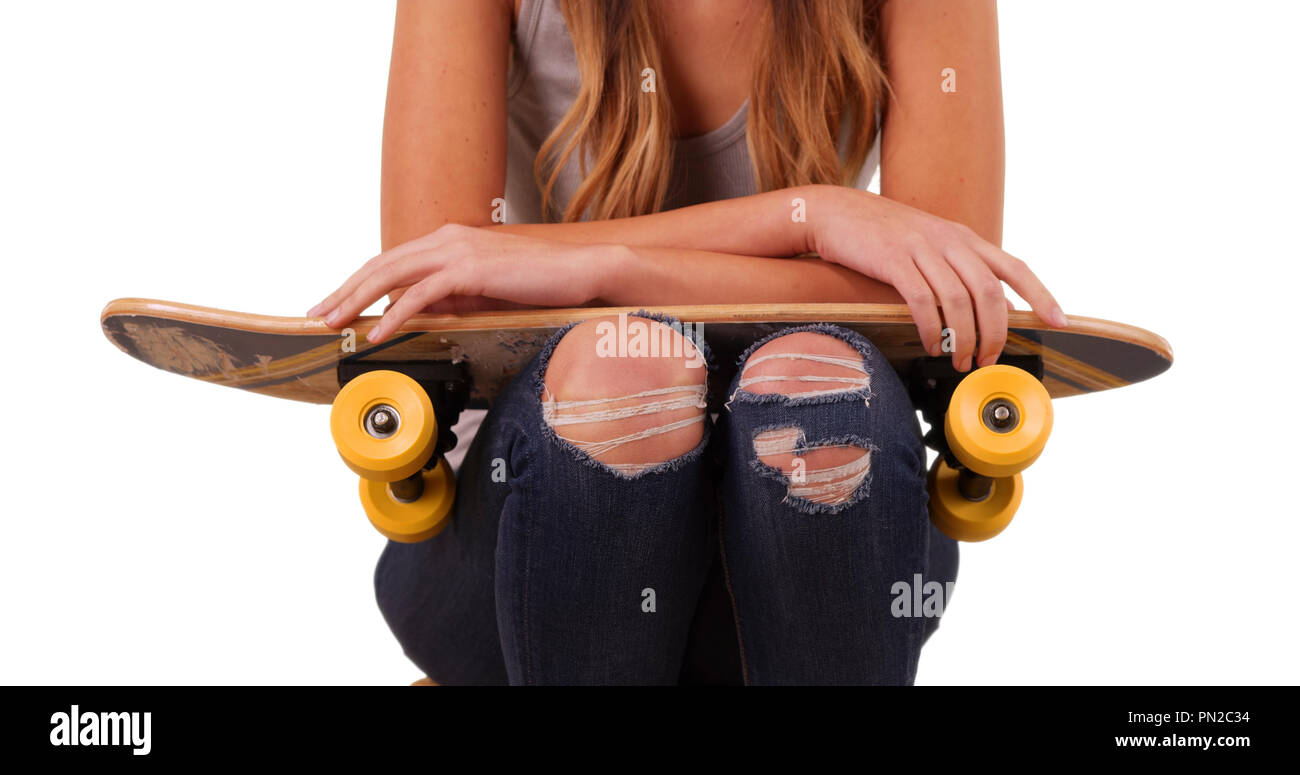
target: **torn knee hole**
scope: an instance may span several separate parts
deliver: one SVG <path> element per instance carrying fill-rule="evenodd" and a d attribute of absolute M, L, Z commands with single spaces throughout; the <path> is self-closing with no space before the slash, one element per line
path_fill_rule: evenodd
<path fill-rule="evenodd" d="M 845 503 L 851 499 L 870 473 L 871 453 L 869 448 L 849 443 L 833 442 L 806 444 L 802 430 L 791 427 L 768 430 L 758 433 L 753 440 L 754 451 L 760 463 L 781 473 L 787 484 L 787 499 L 799 499 L 825 505 Z"/>
<path fill-rule="evenodd" d="M 655 466 L 692 448 L 698 443 L 700 432 L 681 434 L 704 422 L 705 386 L 686 385 L 650 390 L 624 396 L 568 401 L 557 400 L 547 389 L 543 398 L 543 417 L 559 437 L 618 472 L 631 475 Z M 676 454 L 663 452 L 686 446 Z M 685 443 L 673 436 L 685 437 Z"/>
<path fill-rule="evenodd" d="M 596 351 L 599 319 L 578 326 L 562 340 L 550 365 L 560 367 L 544 379 L 541 398 L 543 419 L 562 440 L 614 472 L 630 476 L 664 464 L 694 449 L 702 439 L 707 393 L 703 369 L 692 369 L 683 361 L 641 357 L 591 357 Z M 681 339 L 681 334 L 659 322 L 649 321 L 649 326 Z M 669 385 L 638 390 L 643 385 Z"/>
<path fill-rule="evenodd" d="M 781 394 L 789 398 L 805 398 L 844 393 L 870 393 L 871 379 L 863 354 L 843 340 L 823 333 L 801 332 L 779 337 L 759 348 L 745 362 L 738 381 L 736 392 L 745 391 L 757 394 Z"/>

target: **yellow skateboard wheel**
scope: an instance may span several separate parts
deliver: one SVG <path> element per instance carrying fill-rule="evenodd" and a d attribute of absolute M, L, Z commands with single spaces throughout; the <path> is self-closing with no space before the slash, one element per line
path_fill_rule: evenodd
<path fill-rule="evenodd" d="M 1019 506 L 1023 495 L 1023 482 L 1020 474 L 994 479 L 988 497 L 978 501 L 969 500 L 961 492 L 958 485 L 959 472 L 947 466 L 943 459 L 939 458 L 931 469 L 928 477 L 929 509 L 931 521 L 944 534 L 956 540 L 970 542 L 982 541 L 994 537 L 1006 528 Z"/>
<path fill-rule="evenodd" d="M 953 454 L 961 463 L 975 473 L 994 478 L 1009 477 L 1024 470 L 1039 457 L 1050 434 L 1053 418 L 1051 399 L 1045 387 L 1030 373 L 1012 366 L 999 364 L 975 370 L 962 380 L 954 391 L 944 421 L 946 438 Z"/>
<path fill-rule="evenodd" d="M 349 382 L 340 390 L 333 403 L 330 420 L 332 437 L 344 462 L 361 477 L 383 482 L 397 481 L 416 474 L 432 456 L 437 436 L 437 425 L 431 401 L 425 391 L 412 379 L 396 371 L 378 370 L 360 375 Z"/>
<path fill-rule="evenodd" d="M 423 491 L 419 498 L 407 503 L 395 497 L 387 483 L 361 478 L 359 492 L 363 507 L 371 523 L 381 534 L 394 541 L 405 543 L 414 543 L 430 539 L 442 531 L 449 522 L 455 495 L 455 479 L 445 459 L 440 459 L 437 466 L 420 474 L 423 480 Z"/>

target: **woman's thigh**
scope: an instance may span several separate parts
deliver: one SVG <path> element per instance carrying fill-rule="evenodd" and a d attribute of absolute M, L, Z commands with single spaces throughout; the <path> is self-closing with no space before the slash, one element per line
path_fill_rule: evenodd
<path fill-rule="evenodd" d="M 635 336 L 638 324 L 663 343 L 681 335 L 659 322 L 636 317 L 585 322 L 556 336 L 529 367 L 530 381 L 516 380 L 507 397 L 524 423 L 525 442 L 516 445 L 508 469 L 509 490 L 502 507 L 496 559 L 496 612 L 511 683 L 676 683 L 693 618 L 713 547 L 712 492 L 705 453 L 709 428 L 703 405 L 706 376 L 702 354 L 668 347 L 657 355 L 618 345 L 618 337 Z"/>
<path fill-rule="evenodd" d="M 856 333 L 828 326 L 811 326 L 784 332 L 756 343 L 743 358 L 722 417 L 726 464 L 722 484 L 722 537 L 726 570 L 735 605 L 746 680 L 751 683 L 846 683 L 907 684 L 914 679 L 921 645 L 929 629 L 924 616 L 900 615 L 897 590 L 935 572 L 955 576 L 955 545 L 932 529 L 927 516 L 924 449 L 914 411 L 902 382 L 876 348 Z"/>
<path fill-rule="evenodd" d="M 596 354 L 593 325 L 559 332 L 499 396 L 483 423 L 458 474 L 458 493 L 451 523 L 440 535 L 420 544 L 388 544 L 375 571 L 380 608 L 408 657 L 438 683 L 672 683 L 677 680 L 714 543 L 710 478 L 705 474 L 708 427 L 703 408 L 704 359 L 675 356 Z M 566 363 L 550 371 L 556 352 Z M 658 334 L 673 333 L 654 322 Z"/>

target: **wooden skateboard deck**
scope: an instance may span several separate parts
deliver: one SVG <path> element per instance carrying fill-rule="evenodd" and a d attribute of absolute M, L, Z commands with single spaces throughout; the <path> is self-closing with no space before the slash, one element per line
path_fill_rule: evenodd
<path fill-rule="evenodd" d="M 637 308 L 530 309 L 506 312 L 473 312 L 466 315 L 419 315 L 410 320 L 387 341 L 373 346 L 364 339 L 378 317 L 361 317 L 341 332 L 308 317 L 275 317 L 148 299 L 116 299 L 99 316 L 105 335 L 127 355 L 174 374 L 294 401 L 330 403 L 339 390 L 338 363 L 363 364 L 367 361 L 448 361 L 465 364 L 472 382 L 468 406 L 484 408 L 557 330 L 569 322 L 622 312 L 635 313 Z M 1009 330 L 1004 355 L 1038 355 L 1043 359 L 1043 382 L 1054 399 L 1134 384 L 1164 372 L 1175 359 L 1167 341 L 1149 331 L 1120 323 L 1071 315 L 1069 329 L 1052 329 L 1031 312 L 1009 312 Z M 909 312 L 900 304 L 719 304 L 715 306 L 653 308 L 701 328 L 720 368 L 716 378 L 729 381 L 735 361 L 754 340 L 792 325 L 831 321 L 868 337 L 904 377 L 914 360 L 926 357 Z"/>
<path fill-rule="evenodd" d="M 484 408 L 529 361 L 553 333 L 567 323 L 621 312 L 636 313 L 636 308 L 550 309 L 415 316 L 386 342 L 373 346 L 363 338 L 379 318 L 363 316 L 340 333 L 317 319 L 257 315 L 156 300 L 126 298 L 108 303 L 100 318 L 104 334 L 124 352 L 152 366 L 198 380 L 287 399 L 330 404 L 339 390 L 339 364 L 355 364 L 363 369 L 368 361 L 464 363 L 470 382 L 469 407 Z M 1141 328 L 1093 318 L 1071 316 L 1069 329 L 1051 329 L 1029 311 L 1012 311 L 1004 356 L 1040 356 L 1043 383 L 1053 398 L 1106 390 L 1146 380 L 1165 371 L 1172 364 L 1172 351 L 1166 340 Z M 878 347 L 905 379 L 912 364 L 927 357 L 906 306 L 881 304 L 748 304 L 652 308 L 687 323 L 700 326 L 720 368 L 714 379 L 729 380 L 737 357 L 756 339 L 789 326 L 815 322 L 833 323 L 863 334 Z"/>

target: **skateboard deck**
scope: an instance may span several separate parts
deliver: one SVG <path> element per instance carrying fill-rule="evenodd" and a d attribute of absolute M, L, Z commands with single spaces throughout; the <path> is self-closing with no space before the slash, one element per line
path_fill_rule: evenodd
<path fill-rule="evenodd" d="M 157 300 L 126 298 L 108 303 L 101 316 L 102 331 L 120 350 L 156 368 L 206 382 L 296 401 L 331 403 L 340 389 L 341 365 L 363 371 L 368 363 L 462 363 L 469 382 L 468 407 L 485 409 L 498 392 L 522 369 L 556 330 L 571 322 L 617 313 L 636 314 L 637 308 L 550 309 L 414 316 L 386 342 L 371 346 L 364 337 L 379 318 L 362 316 L 342 331 L 331 329 L 318 319 L 256 315 Z M 1068 329 L 1052 329 L 1028 311 L 1011 311 L 1004 357 L 1041 359 L 1041 381 L 1053 398 L 1096 392 L 1140 382 L 1164 372 L 1173 362 L 1171 347 L 1162 337 L 1138 327 L 1093 318 L 1070 316 Z M 747 304 L 741 305 L 670 306 L 652 308 L 700 329 L 720 368 L 710 377 L 725 384 L 734 372 L 735 359 L 755 340 L 787 327 L 804 323 L 832 323 L 861 333 L 876 345 L 906 381 L 918 362 L 946 360 L 927 358 L 907 307 L 887 304 Z"/>

